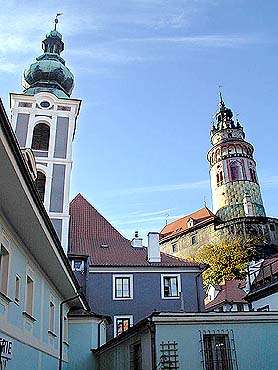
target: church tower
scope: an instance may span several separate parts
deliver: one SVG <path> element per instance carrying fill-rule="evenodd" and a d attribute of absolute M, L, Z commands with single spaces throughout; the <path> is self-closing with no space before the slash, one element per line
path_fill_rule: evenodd
<path fill-rule="evenodd" d="M 225 106 L 221 93 L 219 93 L 220 97 L 219 108 L 215 115 L 210 135 L 212 147 L 208 153 L 208 160 L 210 164 L 210 168 L 213 208 L 214 213 L 223 221 L 229 220 L 234 218 L 250 216 L 258 217 L 262 216 L 265 217 L 265 212 L 261 195 L 260 187 L 256 170 L 256 163 L 253 157 L 254 148 L 249 142 L 245 141 L 245 134 L 238 120 L 234 123 L 232 110 Z"/>
<path fill-rule="evenodd" d="M 65 65 L 65 61 L 60 55 L 64 48 L 62 36 L 56 29 L 58 21 L 56 16 L 55 23 L 55 29 L 48 33 L 42 43 L 43 54 L 36 58 L 36 62 L 24 71 L 23 80 L 24 91 L 20 94 L 12 93 L 10 99 L 12 118 L 12 125 L 18 140 L 21 149 L 31 148 L 35 157 L 37 171 L 36 186 L 64 248 L 67 253 L 69 226 L 69 206 L 70 178 L 72 166 L 72 144 L 76 127 L 76 122 L 82 101 L 70 98 L 74 84 L 74 76 Z"/>

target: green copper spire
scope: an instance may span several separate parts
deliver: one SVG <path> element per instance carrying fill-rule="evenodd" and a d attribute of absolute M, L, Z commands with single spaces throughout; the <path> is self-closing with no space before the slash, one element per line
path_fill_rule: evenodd
<path fill-rule="evenodd" d="M 42 42 L 43 54 L 36 58 L 36 62 L 32 64 L 24 71 L 23 80 L 24 93 L 28 95 L 33 95 L 42 91 L 47 91 L 56 95 L 57 97 L 66 98 L 70 97 L 74 86 L 74 76 L 65 65 L 65 60 L 59 55 L 64 49 L 64 44 L 62 40 L 62 35 L 57 30 L 58 16 L 62 14 L 57 14 L 55 21 L 55 28 L 48 33 Z"/>

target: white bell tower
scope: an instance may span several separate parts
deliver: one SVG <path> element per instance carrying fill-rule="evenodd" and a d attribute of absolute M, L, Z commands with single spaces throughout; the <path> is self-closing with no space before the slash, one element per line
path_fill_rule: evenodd
<path fill-rule="evenodd" d="M 55 29 L 48 33 L 43 43 L 44 52 L 24 73 L 23 81 L 25 90 L 22 94 L 11 93 L 10 99 L 12 118 L 12 125 L 21 149 L 31 148 L 35 157 L 37 172 L 36 187 L 55 228 L 66 253 L 68 248 L 70 178 L 72 166 L 72 144 L 76 127 L 76 121 L 80 110 L 81 100 L 69 98 L 74 84 L 73 75 L 65 65 L 65 60 L 59 55 L 64 48 L 62 36 L 56 29 L 56 24 Z"/>

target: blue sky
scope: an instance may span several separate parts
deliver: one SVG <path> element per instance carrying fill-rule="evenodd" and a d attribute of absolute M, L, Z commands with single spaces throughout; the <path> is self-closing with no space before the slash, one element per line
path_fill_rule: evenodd
<path fill-rule="evenodd" d="M 273 0 L 140 0 L 62 1 L 57 9 L 57 1 L 49 1 L 39 4 L 34 1 L 0 1 L 0 76 L 1 96 L 8 111 L 9 103 L 8 92 L 20 92 L 22 71 L 41 53 L 41 41 L 52 26 L 56 12 L 63 12 L 58 29 L 63 34 L 65 45 L 63 56 L 74 75 L 76 85 L 72 97 L 83 99 L 74 146 L 74 164 L 72 178 L 71 197 L 81 192 L 104 216 L 129 239 L 137 229 L 143 237 L 149 231 L 158 231 L 164 226 L 167 213 L 170 221 L 201 208 L 205 197 L 208 207 L 212 208 L 208 165 L 206 154 L 210 146 L 211 117 L 217 109 L 219 84 L 223 85 L 222 91 L 226 105 L 238 113 L 248 140 L 254 145 L 265 208 L 269 216 L 278 216 L 277 193 L 278 188 L 277 153 L 277 67 L 278 63 L 277 42 L 277 20 L 278 2 Z"/>

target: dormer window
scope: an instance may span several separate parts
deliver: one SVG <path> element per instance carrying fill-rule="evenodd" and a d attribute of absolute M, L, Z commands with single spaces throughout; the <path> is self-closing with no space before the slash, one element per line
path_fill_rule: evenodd
<path fill-rule="evenodd" d="M 189 229 L 190 228 L 194 226 L 194 220 L 195 219 L 191 218 L 187 221 L 187 225 Z"/>
<path fill-rule="evenodd" d="M 75 259 L 73 260 L 72 261 L 72 267 L 73 271 L 84 271 L 84 261 L 80 259 Z"/>

